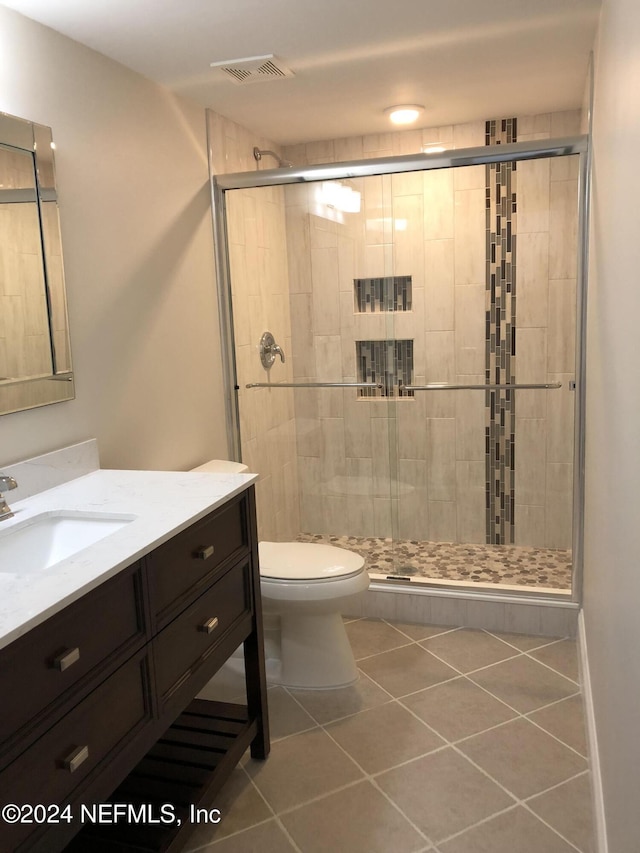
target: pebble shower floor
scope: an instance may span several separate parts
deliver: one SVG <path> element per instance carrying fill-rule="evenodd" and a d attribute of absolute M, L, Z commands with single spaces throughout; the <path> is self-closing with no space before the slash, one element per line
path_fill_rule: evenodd
<path fill-rule="evenodd" d="M 434 580 L 450 580 L 474 583 L 510 585 L 565 590 L 571 590 L 572 559 L 570 551 L 515 546 L 445 543 L 411 540 L 397 540 L 371 537 L 337 536 L 326 534 L 299 534 L 298 541 L 329 544 L 355 551 L 364 557 L 369 573 Z"/>

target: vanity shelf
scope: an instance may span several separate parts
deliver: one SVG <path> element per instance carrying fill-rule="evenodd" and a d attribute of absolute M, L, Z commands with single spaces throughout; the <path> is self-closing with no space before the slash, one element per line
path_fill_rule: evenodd
<path fill-rule="evenodd" d="M 154 827 L 125 824 L 118 826 L 91 826 L 84 829 L 67 849 L 68 853 L 84 853 L 89 849 L 94 853 L 171 853 L 182 848 L 183 829 L 189 828 L 190 808 L 214 808 L 216 795 L 227 777 L 257 734 L 256 721 L 250 721 L 247 706 L 204 700 L 194 700 L 117 789 L 109 799 L 112 803 L 151 804 L 158 815 L 161 804 L 174 803 L 176 816 L 181 823 Z"/>

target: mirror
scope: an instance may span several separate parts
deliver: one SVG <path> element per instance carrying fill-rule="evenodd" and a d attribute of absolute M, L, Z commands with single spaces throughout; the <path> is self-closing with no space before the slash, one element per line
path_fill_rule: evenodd
<path fill-rule="evenodd" d="M 0 415 L 71 399 L 75 396 L 71 359 L 54 164 L 54 147 L 50 128 L 0 113 Z"/>

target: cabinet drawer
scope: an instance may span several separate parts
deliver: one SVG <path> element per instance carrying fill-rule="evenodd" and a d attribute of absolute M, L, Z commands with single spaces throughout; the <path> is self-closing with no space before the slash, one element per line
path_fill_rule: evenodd
<path fill-rule="evenodd" d="M 242 495 L 157 548 L 148 557 L 152 610 L 156 615 L 159 628 L 176 615 L 188 602 L 192 593 L 210 583 L 216 573 L 229 558 L 238 558 L 248 547 L 248 535 L 246 497 Z"/>
<path fill-rule="evenodd" d="M 65 700 L 81 688 L 84 679 L 97 670 L 102 671 L 111 661 L 143 644 L 147 634 L 144 616 L 141 567 L 137 564 L 105 583 L 11 644 L 0 652 L 0 678 L 3 686 L 2 711 L 0 715 L 0 745 L 21 730 L 25 732 L 37 725 L 39 715 L 49 711 L 52 703 L 64 704 Z"/>
<path fill-rule="evenodd" d="M 229 570 L 205 593 L 159 634 L 154 641 L 154 660 L 158 694 L 164 702 L 184 683 L 215 650 L 229 632 L 245 617 L 251 617 L 250 565 L 248 561 Z"/>
<path fill-rule="evenodd" d="M 5 769 L 0 777 L 0 803 L 33 804 L 63 804 L 77 786 L 99 767 L 104 770 L 109 757 L 125 739 L 151 718 L 148 668 L 146 655 L 138 653 L 81 702 L 16 760 Z M 2 841 L 7 849 L 14 850 L 23 839 L 40 827 L 26 824 L 6 825 L 2 829 Z"/>

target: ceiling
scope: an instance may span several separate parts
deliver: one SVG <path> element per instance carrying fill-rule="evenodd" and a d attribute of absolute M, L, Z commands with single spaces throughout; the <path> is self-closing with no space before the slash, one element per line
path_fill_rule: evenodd
<path fill-rule="evenodd" d="M 189 0 L 0 0 L 3 4 L 98 51 L 185 96 L 211 108 L 275 142 L 283 144 L 388 131 L 384 108 L 397 103 L 419 103 L 426 107 L 420 126 L 438 126 L 483 118 L 554 111 L 581 106 L 589 56 L 595 34 L 601 0 L 389 0 Z M 239 85 L 209 63 L 273 53 L 295 73 L 294 77 Z"/>

